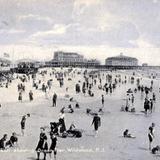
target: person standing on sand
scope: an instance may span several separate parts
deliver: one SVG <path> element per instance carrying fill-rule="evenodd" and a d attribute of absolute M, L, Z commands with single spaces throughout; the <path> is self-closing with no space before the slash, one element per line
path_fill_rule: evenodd
<path fill-rule="evenodd" d="M 50 159 L 52 159 L 52 153 L 54 153 L 54 159 L 56 159 L 57 152 L 56 148 L 57 142 L 57 137 L 53 134 L 52 133 L 50 139 L 51 137 L 51 143 L 49 151 L 50 151 Z"/>
<path fill-rule="evenodd" d="M 145 99 L 144 106 L 145 113 L 147 116 L 147 111 L 148 111 L 150 107 L 149 105 L 149 101 L 146 97 Z"/>
<path fill-rule="evenodd" d="M 44 154 L 44 159 L 42 160 L 46 160 L 46 153 L 48 149 L 47 137 L 45 133 L 45 130 L 42 126 L 40 129 L 41 131 L 40 135 L 39 139 L 40 137 L 38 144 L 36 148 L 37 156 L 37 160 L 40 160 L 40 153 L 43 152 Z"/>
<path fill-rule="evenodd" d="M 153 141 L 154 137 L 154 131 L 155 133 L 154 127 L 155 129 L 155 123 L 152 123 L 150 127 L 149 128 L 148 136 L 149 140 L 149 150 L 151 150 L 151 145 Z"/>
<path fill-rule="evenodd" d="M 152 97 L 154 98 L 152 98 L 155 103 L 156 101 L 156 96 L 154 92 Z"/>
<path fill-rule="evenodd" d="M 23 137 L 24 135 L 25 125 L 27 117 L 30 117 L 30 114 L 29 114 L 22 116 L 21 125 L 21 131 Z"/>
<path fill-rule="evenodd" d="M 29 100 L 32 101 L 33 99 L 33 94 L 32 90 L 30 90 L 29 95 Z"/>
<path fill-rule="evenodd" d="M 90 125 L 94 125 L 94 129 L 96 134 L 98 133 L 98 129 L 101 125 L 101 120 L 97 113 L 96 113 L 93 118 L 92 124 Z"/>
<path fill-rule="evenodd" d="M 101 98 L 102 103 L 102 107 L 104 107 L 104 95 L 102 95 L 102 100 Z"/>
<path fill-rule="evenodd" d="M 52 99 L 53 103 L 53 107 L 56 107 L 57 101 L 57 94 L 55 92 Z"/>
<path fill-rule="evenodd" d="M 153 111 L 153 99 L 150 99 L 150 113 L 154 112 Z"/>
<path fill-rule="evenodd" d="M 66 131 L 65 119 L 63 118 L 65 117 L 64 110 L 61 110 L 59 114 L 59 119 L 60 129 L 60 133 L 62 133 Z"/>
<path fill-rule="evenodd" d="M 18 99 L 21 103 L 22 101 L 22 92 L 20 91 L 19 94 Z"/>
<path fill-rule="evenodd" d="M 132 93 L 131 98 L 132 107 L 134 104 L 134 95 Z"/>

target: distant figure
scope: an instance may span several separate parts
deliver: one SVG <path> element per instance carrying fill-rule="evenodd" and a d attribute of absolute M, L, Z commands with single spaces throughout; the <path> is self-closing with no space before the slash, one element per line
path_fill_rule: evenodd
<path fill-rule="evenodd" d="M 92 125 L 94 125 L 94 129 L 97 135 L 98 132 L 98 129 L 101 125 L 101 120 L 97 113 L 96 113 L 94 117 L 93 118 Z"/>
<path fill-rule="evenodd" d="M 5 142 L 7 139 L 7 134 L 4 134 L 3 138 L 1 139 L 0 140 L 0 150 L 5 150 L 6 148 Z"/>
<path fill-rule="evenodd" d="M 75 108 L 80 108 L 78 101 L 75 105 Z"/>
<path fill-rule="evenodd" d="M 134 101 L 134 95 L 132 93 L 131 97 L 131 101 L 133 107 Z"/>
<path fill-rule="evenodd" d="M 101 98 L 102 103 L 102 107 L 104 107 L 104 95 L 102 95 L 102 100 Z"/>
<path fill-rule="evenodd" d="M 146 97 L 145 99 L 144 106 L 145 114 L 147 114 L 147 110 L 148 111 L 150 107 L 149 105 L 149 101 Z"/>
<path fill-rule="evenodd" d="M 56 107 L 57 98 L 57 94 L 55 92 L 52 99 L 53 103 L 53 107 Z"/>
<path fill-rule="evenodd" d="M 156 100 L 156 96 L 154 92 L 153 94 L 153 98 L 152 98 L 155 103 Z"/>
<path fill-rule="evenodd" d="M 29 96 L 29 100 L 32 101 L 33 99 L 33 93 L 30 89 Z"/>
<path fill-rule="evenodd" d="M 22 102 L 22 92 L 19 92 L 18 100 L 21 102 Z"/>
<path fill-rule="evenodd" d="M 150 99 L 150 113 L 154 112 L 153 111 L 153 99 Z"/>
<path fill-rule="evenodd" d="M 154 133 L 155 123 L 152 123 L 150 127 L 149 128 L 148 136 L 149 140 L 149 150 L 151 150 L 151 145 L 153 141 L 154 137 Z"/>

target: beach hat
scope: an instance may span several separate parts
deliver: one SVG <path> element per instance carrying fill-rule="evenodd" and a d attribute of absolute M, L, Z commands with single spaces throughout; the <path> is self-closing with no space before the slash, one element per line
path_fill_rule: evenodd
<path fill-rule="evenodd" d="M 44 132 L 45 128 L 44 127 L 40 127 L 40 130 L 41 128 Z"/>
<path fill-rule="evenodd" d="M 152 126 L 155 126 L 155 123 L 152 123 Z"/>

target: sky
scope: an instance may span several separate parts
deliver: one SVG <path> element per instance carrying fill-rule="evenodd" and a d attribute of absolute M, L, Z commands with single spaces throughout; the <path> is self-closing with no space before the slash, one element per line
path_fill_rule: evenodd
<path fill-rule="evenodd" d="M 77 52 L 81 54 L 86 58 L 96 58 L 104 64 L 105 58 L 112 56 L 117 56 L 122 52 L 124 55 L 138 58 L 140 64 L 145 63 L 152 65 L 160 65 L 160 0 L 0 0 L 0 54 L 2 57 L 4 52 L 10 54 L 10 59 L 14 60 L 24 58 L 31 58 L 39 60 L 51 60 L 53 57 L 53 53 L 58 50 L 63 51 Z"/>

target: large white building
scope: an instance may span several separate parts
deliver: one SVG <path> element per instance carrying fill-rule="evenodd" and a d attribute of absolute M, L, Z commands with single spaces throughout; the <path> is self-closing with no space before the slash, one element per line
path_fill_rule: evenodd
<path fill-rule="evenodd" d="M 54 60 L 61 62 L 72 63 L 79 62 L 77 63 L 82 62 L 86 61 L 83 56 L 77 53 L 72 52 L 68 52 L 56 51 L 58 52 L 54 52 Z"/>
<path fill-rule="evenodd" d="M 83 66 L 85 67 L 89 67 L 93 66 L 100 65 L 100 62 L 98 60 L 94 59 L 88 60 L 84 58 L 84 56 L 74 52 L 69 52 L 58 51 L 54 52 L 54 57 L 52 61 L 47 63 L 50 65 L 55 66 L 76 66 L 74 67 L 78 66 L 83 67 Z"/>
<path fill-rule="evenodd" d="M 138 59 L 132 57 L 126 56 L 125 57 L 122 53 L 118 56 L 112 57 L 107 58 L 105 61 L 105 65 L 110 66 L 138 66 Z"/>

